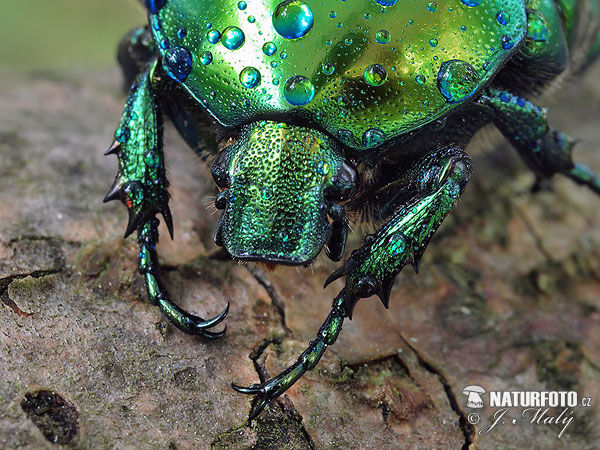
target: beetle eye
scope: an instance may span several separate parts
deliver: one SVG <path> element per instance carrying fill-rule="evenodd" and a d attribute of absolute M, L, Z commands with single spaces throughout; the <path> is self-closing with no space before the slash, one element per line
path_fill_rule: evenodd
<path fill-rule="evenodd" d="M 230 179 L 226 165 L 227 160 L 225 156 L 227 149 L 220 152 L 214 161 L 211 168 L 211 173 L 214 180 L 218 187 L 224 189 L 230 187 Z"/>
<path fill-rule="evenodd" d="M 324 191 L 324 196 L 326 200 L 339 202 L 347 200 L 352 196 L 356 187 L 357 171 L 351 164 L 344 162 L 338 171 L 333 177 L 330 185 L 327 186 Z"/>

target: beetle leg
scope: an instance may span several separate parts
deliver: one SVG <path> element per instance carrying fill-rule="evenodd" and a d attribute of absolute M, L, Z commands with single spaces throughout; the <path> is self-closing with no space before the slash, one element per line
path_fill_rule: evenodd
<path fill-rule="evenodd" d="M 227 316 L 229 309 L 229 302 L 223 311 L 212 319 L 206 320 L 185 311 L 171 301 L 168 293 L 158 277 L 158 258 L 156 250 L 156 244 L 158 240 L 158 220 L 154 217 L 138 227 L 138 241 L 140 249 L 138 270 L 144 279 L 149 299 L 157 304 L 163 313 L 177 328 L 189 334 L 199 335 L 207 339 L 217 339 L 224 336 L 226 327 L 221 332 L 214 332 L 207 330 L 221 323 Z"/>
<path fill-rule="evenodd" d="M 585 166 L 572 161 L 571 154 L 575 141 L 560 131 L 550 128 L 547 123 L 546 110 L 535 105 L 521 97 L 491 87 L 487 93 L 482 96 L 479 101 L 492 109 L 495 115 L 494 122 L 502 133 L 518 151 L 522 158 L 538 177 L 546 178 L 558 173 L 562 174 L 600 194 L 600 178 Z"/>
<path fill-rule="evenodd" d="M 260 384 L 255 384 L 245 387 L 232 383 L 232 388 L 241 393 L 254 395 L 249 420 L 253 419 L 259 415 L 268 403 L 281 395 L 294 384 L 308 371 L 313 369 L 317 364 L 328 346 L 334 344 L 342 328 L 343 322 L 346 316 L 345 297 L 343 289 L 334 300 L 331 311 L 320 328 L 316 338 L 300 356 L 296 362 L 278 375 Z"/>
<path fill-rule="evenodd" d="M 105 154 L 116 154 L 119 159 L 119 169 L 112 187 L 103 201 L 121 200 L 128 209 L 129 217 L 125 238 L 137 230 L 140 249 L 139 271 L 144 278 L 149 298 L 153 303 L 157 303 L 167 318 L 176 326 L 187 333 L 200 335 L 210 339 L 222 337 L 225 332 L 212 332 L 205 330 L 219 324 L 227 315 L 229 304 L 221 314 L 212 319 L 205 320 L 184 311 L 171 301 L 167 292 L 158 278 L 158 259 L 155 246 L 158 241 L 158 220 L 155 216 L 160 212 L 172 237 L 173 232 L 172 219 L 168 204 L 168 182 L 166 178 L 162 145 L 162 120 L 157 101 L 151 85 L 151 73 L 154 66 L 150 65 L 136 79 L 132 85 L 120 124 L 115 133 L 115 141 Z"/>
<path fill-rule="evenodd" d="M 353 309 L 359 299 L 377 294 L 388 308 L 390 290 L 396 276 L 405 265 L 412 264 L 415 268 L 431 237 L 455 204 L 467 183 L 471 169 L 470 158 L 460 149 L 448 147 L 429 154 L 414 164 L 409 173 L 416 194 L 396 210 L 382 227 L 374 234 L 366 237 L 362 247 L 354 251 L 345 266 L 334 272 L 326 281 L 326 285 L 342 276 L 346 275 L 346 285 L 334 300 L 332 310 L 320 329 L 316 340 L 312 341 L 296 362 L 280 374 L 262 383 L 244 387 L 232 384 L 236 391 L 254 396 L 249 419 L 255 418 L 269 402 L 281 395 L 305 373 L 315 367 L 328 345 L 333 344 L 340 332 L 344 318 L 351 317 Z"/>

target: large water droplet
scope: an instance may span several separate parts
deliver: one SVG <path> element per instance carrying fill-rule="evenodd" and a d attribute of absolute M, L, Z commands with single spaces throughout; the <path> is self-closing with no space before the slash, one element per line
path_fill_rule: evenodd
<path fill-rule="evenodd" d="M 284 86 L 284 98 L 291 104 L 297 106 L 308 104 L 314 97 L 315 91 L 314 86 L 308 78 L 300 75 L 289 77 Z"/>
<path fill-rule="evenodd" d="M 439 71 L 437 81 L 438 88 L 449 103 L 455 103 L 463 100 L 469 97 L 476 91 L 479 84 L 479 76 L 476 70 L 467 62 L 459 60 L 452 60 L 443 63 Z"/>
<path fill-rule="evenodd" d="M 465 5 L 469 7 L 475 7 L 480 5 L 482 1 L 483 0 L 461 0 L 461 2 Z"/>
<path fill-rule="evenodd" d="M 239 48 L 244 44 L 245 40 L 245 36 L 243 32 L 240 28 L 233 26 L 226 28 L 223 32 L 221 41 L 226 48 L 230 50 L 235 50 Z"/>
<path fill-rule="evenodd" d="M 261 81 L 261 75 L 258 69 L 251 67 L 246 67 L 240 72 L 239 79 L 242 85 L 247 88 L 250 89 L 257 87 Z"/>
<path fill-rule="evenodd" d="M 369 148 L 375 147 L 381 144 L 385 141 L 385 135 L 383 131 L 377 128 L 372 128 L 364 132 L 362 138 L 362 142 L 364 147 Z"/>
<path fill-rule="evenodd" d="M 275 29 L 281 36 L 290 39 L 297 39 L 306 35 L 310 30 L 314 23 L 314 16 L 312 11 L 308 5 L 304 2 L 299 0 L 286 0 L 277 6 L 272 16 L 272 22 Z"/>
<path fill-rule="evenodd" d="M 172 47 L 166 51 L 163 61 L 163 68 L 167 74 L 177 81 L 184 81 L 190 73 L 193 67 L 193 60 L 190 51 L 182 47 Z"/>
<path fill-rule="evenodd" d="M 386 70 L 382 65 L 376 64 L 372 64 L 365 69 L 364 74 L 364 79 L 369 85 L 377 87 L 383 85 L 387 79 L 387 74 Z"/>
<path fill-rule="evenodd" d="M 392 6 L 396 4 L 398 0 L 375 0 L 376 2 L 377 3 L 382 6 Z"/>

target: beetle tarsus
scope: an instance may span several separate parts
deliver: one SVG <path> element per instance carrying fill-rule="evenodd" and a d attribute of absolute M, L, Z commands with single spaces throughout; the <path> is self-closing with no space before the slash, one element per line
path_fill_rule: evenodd
<path fill-rule="evenodd" d="M 296 362 L 278 375 L 260 384 L 253 384 L 246 387 L 234 383 L 230 384 L 234 390 L 241 393 L 254 396 L 249 417 L 250 421 L 257 417 L 263 410 L 267 404 L 284 393 L 308 371 L 313 369 L 317 364 L 328 346 L 334 344 L 340 332 L 346 315 L 345 310 L 346 293 L 343 289 L 336 297 L 333 302 L 331 311 L 317 333 L 317 339 L 311 341 L 308 347 L 300 356 Z"/>
<path fill-rule="evenodd" d="M 207 330 L 218 325 L 227 317 L 230 306 L 229 301 L 224 310 L 213 318 L 207 320 L 185 311 L 172 301 L 166 289 L 162 284 L 158 276 L 158 259 L 156 249 L 156 244 L 158 240 L 158 219 L 153 218 L 138 228 L 138 242 L 140 247 L 139 260 L 139 270 L 145 281 L 149 299 L 158 305 L 165 316 L 179 329 L 189 334 L 196 335 L 212 340 L 221 338 L 225 335 L 226 327 L 221 331 L 215 332 Z"/>

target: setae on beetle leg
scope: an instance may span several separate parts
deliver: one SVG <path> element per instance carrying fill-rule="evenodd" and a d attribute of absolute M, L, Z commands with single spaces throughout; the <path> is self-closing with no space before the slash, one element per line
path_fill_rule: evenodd
<path fill-rule="evenodd" d="M 157 303 L 167 318 L 176 326 L 187 333 L 200 335 L 210 339 L 222 337 L 224 332 L 213 333 L 205 330 L 220 323 L 227 315 L 229 304 L 221 314 L 207 321 L 184 311 L 171 301 L 167 292 L 158 278 L 158 258 L 156 252 L 156 244 L 158 240 L 158 220 L 155 216 L 160 212 L 172 237 L 173 226 L 168 203 L 168 182 L 166 178 L 162 145 L 162 123 L 159 108 L 151 83 L 153 64 L 138 76 L 131 87 L 121 121 L 115 133 L 115 141 L 105 154 L 116 154 L 119 159 L 119 169 L 114 182 L 104 201 L 121 200 L 128 209 L 129 217 L 125 238 L 137 230 L 140 249 L 139 271 L 144 278 L 149 298 L 153 303 Z"/>
<path fill-rule="evenodd" d="M 326 281 L 325 285 L 346 274 L 346 285 L 334 300 L 331 312 L 319 330 L 316 340 L 312 341 L 296 362 L 280 374 L 262 383 L 244 387 L 232 384 L 236 391 L 254 396 L 249 419 L 255 418 L 269 402 L 281 395 L 305 373 L 315 367 L 328 346 L 334 343 L 341 330 L 343 321 L 347 317 L 351 317 L 354 306 L 359 299 L 377 294 L 388 308 L 390 290 L 397 274 L 407 264 L 412 264 L 415 268 L 431 237 L 455 204 L 467 183 L 471 169 L 470 158 L 462 150 L 450 147 L 431 153 L 414 164 L 410 170 L 411 182 L 415 195 L 395 211 L 386 223 L 374 234 L 367 237 L 362 247 L 354 251 L 345 266 L 334 272 Z"/>
<path fill-rule="evenodd" d="M 494 123 L 504 135 L 518 151 L 522 158 L 538 177 L 547 178 L 557 173 L 561 173 L 579 184 L 585 185 L 600 195 L 600 178 L 585 166 L 572 161 L 572 151 L 575 141 L 560 131 L 550 128 L 547 123 L 546 110 L 535 105 L 521 97 L 491 87 L 487 93 L 482 96 L 479 101 L 492 109 L 494 113 Z"/>

